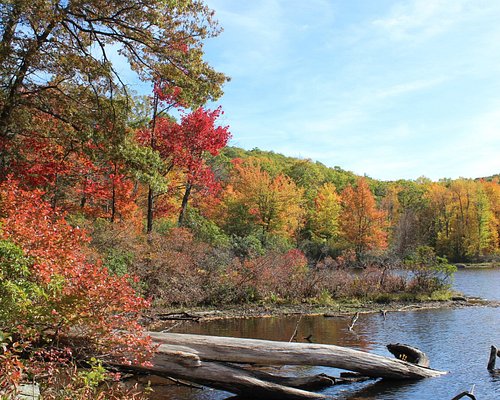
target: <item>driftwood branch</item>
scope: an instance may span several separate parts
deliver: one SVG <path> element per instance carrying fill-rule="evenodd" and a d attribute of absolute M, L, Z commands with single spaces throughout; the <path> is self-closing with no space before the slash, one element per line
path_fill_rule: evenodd
<path fill-rule="evenodd" d="M 467 391 L 463 392 L 454 397 L 452 400 L 458 400 L 464 397 L 468 397 L 473 400 L 476 400 L 476 397 L 472 394 Z"/>
<path fill-rule="evenodd" d="M 352 318 L 349 326 L 348 329 L 350 331 L 352 330 L 359 317 L 359 312 L 356 312 L 354 316 Z"/>
<path fill-rule="evenodd" d="M 294 331 L 289 341 L 290 342 L 294 341 L 297 335 L 299 326 L 302 318 L 302 315 L 301 315 L 298 320 L 295 327 Z"/>
<path fill-rule="evenodd" d="M 458 400 L 464 397 L 468 397 L 473 400 L 476 400 L 476 398 L 473 393 L 474 391 L 475 385 L 473 385 L 470 391 L 465 391 L 459 394 L 452 399 L 450 400 Z"/>

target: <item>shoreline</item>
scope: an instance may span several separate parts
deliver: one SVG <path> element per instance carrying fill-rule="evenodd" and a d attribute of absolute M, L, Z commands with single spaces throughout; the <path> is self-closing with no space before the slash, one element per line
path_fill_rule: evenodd
<path fill-rule="evenodd" d="M 383 304 L 370 302 L 359 304 L 354 304 L 346 302 L 330 305 L 292 304 L 251 304 L 235 305 L 224 307 L 186 307 L 155 309 L 146 317 L 148 329 L 153 330 L 169 322 L 183 320 L 201 322 L 207 322 L 224 319 L 259 318 L 281 317 L 302 315 L 307 316 L 314 316 L 321 315 L 331 318 L 351 316 L 357 312 L 361 314 L 400 312 L 436 309 L 455 309 L 471 307 L 500 307 L 500 301 L 483 299 L 474 297 L 457 296 L 450 300 L 414 302 L 394 302 Z"/>
<path fill-rule="evenodd" d="M 495 269 L 500 268 L 500 264 L 496 262 L 493 262 L 489 263 L 455 263 L 453 264 L 456 268 L 460 270 L 467 269 L 471 270 L 476 269 Z"/>

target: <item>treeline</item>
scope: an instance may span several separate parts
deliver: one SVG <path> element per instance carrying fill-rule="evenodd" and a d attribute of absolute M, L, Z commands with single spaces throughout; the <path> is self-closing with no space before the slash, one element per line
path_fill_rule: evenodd
<path fill-rule="evenodd" d="M 455 262 L 476 261 L 495 259 L 499 255 L 500 188 L 498 178 L 441 180 L 435 183 L 425 178 L 387 182 L 356 176 L 337 167 L 329 168 L 317 162 L 296 159 L 258 150 L 247 151 L 227 147 L 220 159 L 229 159 L 232 164 L 226 184 L 226 192 L 221 195 L 223 212 L 212 218 L 226 234 L 243 236 L 254 235 L 260 238 L 262 243 L 276 235 L 301 249 L 312 259 L 338 255 L 346 250 L 353 250 L 361 261 L 366 256 L 377 254 L 391 255 L 403 259 L 410 255 L 420 246 L 430 246 L 441 256 Z M 214 215 L 200 207 L 204 215 Z"/>

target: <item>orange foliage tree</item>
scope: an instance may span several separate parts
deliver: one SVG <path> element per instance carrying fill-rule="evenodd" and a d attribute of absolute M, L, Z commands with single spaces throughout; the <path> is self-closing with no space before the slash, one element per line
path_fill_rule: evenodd
<path fill-rule="evenodd" d="M 340 217 L 341 236 L 347 241 L 349 247 L 354 249 L 358 257 L 369 250 L 384 249 L 387 247 L 386 219 L 387 215 L 384 211 L 378 209 L 376 205 L 374 197 L 365 178 L 358 178 L 357 182 L 355 187 L 347 186 L 341 194 L 342 206 L 342 211 Z"/>

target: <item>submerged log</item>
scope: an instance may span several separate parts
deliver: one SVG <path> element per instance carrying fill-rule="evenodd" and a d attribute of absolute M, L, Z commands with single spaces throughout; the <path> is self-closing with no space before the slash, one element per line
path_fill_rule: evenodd
<path fill-rule="evenodd" d="M 492 344 L 490 351 L 490 355 L 487 367 L 488 371 L 493 372 L 497 372 L 496 368 L 495 370 L 496 361 L 496 357 L 499 356 L 500 356 L 500 350 L 499 350 L 494 346 Z"/>
<path fill-rule="evenodd" d="M 467 391 L 465 391 L 450 399 L 453 400 L 457 400 L 461 399 L 465 397 L 467 397 L 473 400 L 477 400 L 476 399 L 475 395 L 471 392 Z"/>
<path fill-rule="evenodd" d="M 186 347 L 202 361 L 213 361 L 267 365 L 309 365 L 333 367 L 358 372 L 365 376 L 395 379 L 416 379 L 439 376 L 446 373 L 407 362 L 348 348 L 332 345 L 301 343 L 293 343 L 251 339 L 185 334 L 148 332 L 152 339 L 157 343 L 162 344 L 159 349 L 159 355 L 163 352 L 178 352 L 180 346 Z"/>

